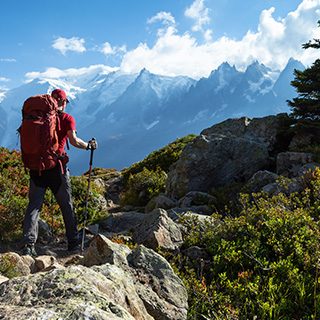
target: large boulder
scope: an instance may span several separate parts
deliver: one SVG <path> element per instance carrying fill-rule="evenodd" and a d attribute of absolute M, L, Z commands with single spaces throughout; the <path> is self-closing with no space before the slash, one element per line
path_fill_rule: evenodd
<path fill-rule="evenodd" d="M 140 245 L 132 250 L 121 245 L 112 242 L 102 235 L 97 235 L 89 249 L 84 260 L 89 266 L 78 265 L 46 272 L 42 272 L 27 276 L 10 279 L 0 283 L 0 317 L 5 320 L 26 319 L 67 319 L 74 320 L 78 319 L 133 320 L 167 320 L 172 319 L 183 320 L 187 319 L 187 292 L 182 282 L 165 259 L 151 249 Z M 97 262 L 101 265 L 90 266 L 93 261 Z"/>
<path fill-rule="evenodd" d="M 210 192 L 212 188 L 216 188 L 236 182 L 247 182 L 256 171 L 268 169 L 270 162 L 269 152 L 273 152 L 277 139 L 277 131 L 281 121 L 281 116 L 267 116 L 269 117 L 251 119 L 243 117 L 239 119 L 229 119 L 204 130 L 201 133 L 193 142 L 186 146 L 181 155 L 179 160 L 174 165 L 169 173 L 166 185 L 166 192 L 167 196 L 178 199 L 182 197 L 190 191 L 195 191 Z"/>
<path fill-rule="evenodd" d="M 185 147 L 178 161 L 174 164 L 166 182 L 166 194 L 170 197 L 179 199 L 185 195 L 190 191 L 196 191 L 209 192 L 214 188 L 223 186 L 237 182 L 247 182 L 255 172 L 268 168 L 270 162 L 267 143 L 255 141 L 254 139 L 246 138 L 231 137 L 215 133 L 207 135 L 200 135 L 191 143 Z"/>
<path fill-rule="evenodd" d="M 69 319 L 73 320 L 86 318 L 89 319 L 120 319 L 133 320 L 136 318 L 128 312 L 116 293 L 120 293 L 116 283 L 118 279 L 109 279 L 102 274 L 91 269 L 80 266 L 75 266 L 64 269 L 56 270 L 45 273 L 37 273 L 31 276 L 25 277 L 14 278 L 0 284 L 0 310 L 1 318 L 6 320 L 27 319 Z M 144 316 L 136 319 L 149 319 Z M 122 277 L 126 278 L 123 274 Z"/>
<path fill-rule="evenodd" d="M 228 119 L 220 123 L 216 124 L 209 128 L 203 130 L 201 134 L 206 136 L 214 134 L 224 135 L 233 138 L 242 138 L 257 141 L 255 142 L 264 143 L 268 147 L 269 151 L 272 151 L 276 143 L 277 129 L 281 121 L 281 117 L 285 117 L 285 114 L 280 114 L 276 116 L 273 115 L 260 118 L 255 118 L 251 119 L 247 117 L 237 118 Z"/>
<path fill-rule="evenodd" d="M 165 320 L 172 320 L 187 319 L 187 301 L 188 299 L 187 292 L 182 282 L 179 278 L 173 271 L 169 263 L 160 255 L 155 253 L 154 250 L 141 246 L 137 246 L 132 252 L 132 258 L 131 262 L 136 271 L 138 270 L 137 276 L 139 280 L 136 284 L 139 294 L 148 312 L 154 319 Z"/>
<path fill-rule="evenodd" d="M 112 272 L 115 272 L 117 267 L 126 273 L 126 278 L 130 279 L 134 285 L 130 290 L 134 293 L 138 294 L 149 314 L 155 319 L 186 319 L 187 311 L 187 292 L 181 281 L 173 271 L 169 263 L 160 255 L 153 250 L 140 245 L 131 250 L 125 245 L 114 243 L 102 235 L 97 235 L 92 242 L 84 258 L 84 264 L 91 267 L 94 263 L 102 266 L 93 268 L 106 275 L 110 273 L 109 263 L 113 265 Z"/>

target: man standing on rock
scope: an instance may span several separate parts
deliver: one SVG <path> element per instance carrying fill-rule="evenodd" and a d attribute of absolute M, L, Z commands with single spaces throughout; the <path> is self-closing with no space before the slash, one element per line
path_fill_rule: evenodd
<path fill-rule="evenodd" d="M 61 209 L 64 221 L 68 243 L 68 250 L 73 251 L 79 248 L 81 241 L 79 238 L 77 221 L 74 210 L 72 197 L 72 193 L 69 170 L 65 160 L 62 166 L 60 162 L 52 169 L 40 171 L 30 169 L 29 202 L 24 219 L 23 230 L 23 235 L 20 243 L 20 247 L 24 254 L 36 257 L 37 253 L 35 249 L 35 245 L 38 235 L 38 222 L 45 194 L 47 188 L 51 189 Z M 65 91 L 58 89 L 52 90 L 51 96 L 57 101 L 59 113 L 60 127 L 57 133 L 58 137 L 59 148 L 57 154 L 61 155 L 65 155 L 65 144 L 68 138 L 70 143 L 75 147 L 88 150 L 97 148 L 97 144 L 96 140 L 91 140 L 86 142 L 76 136 L 76 129 L 74 117 L 64 112 L 68 101 Z"/>

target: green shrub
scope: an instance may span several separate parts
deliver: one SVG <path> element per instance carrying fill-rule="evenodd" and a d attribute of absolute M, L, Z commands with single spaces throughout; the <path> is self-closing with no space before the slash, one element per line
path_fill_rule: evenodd
<path fill-rule="evenodd" d="M 72 176 L 71 179 L 72 190 L 73 200 L 75 211 L 78 221 L 81 226 L 84 221 L 85 215 L 85 209 L 87 196 L 88 186 L 88 179 L 82 176 L 80 177 Z M 87 220 L 86 224 L 89 225 L 94 223 L 107 213 L 102 212 L 96 199 L 101 193 L 99 189 L 91 182 L 90 185 L 87 210 Z"/>
<path fill-rule="evenodd" d="M 136 174 L 139 172 L 143 171 L 144 167 L 150 171 L 157 171 L 159 167 L 160 169 L 168 174 L 170 166 L 178 160 L 181 153 L 184 147 L 195 139 L 196 135 L 191 134 L 178 139 L 164 147 L 151 153 L 143 160 L 134 164 L 127 169 L 123 170 L 122 173 L 126 184 L 130 177 L 131 176 Z"/>
<path fill-rule="evenodd" d="M 23 275 L 14 269 L 17 265 L 17 262 L 15 258 L 8 253 L 7 254 L 1 257 L 0 258 L 0 274 L 8 278 L 11 278 L 15 277 Z"/>
<path fill-rule="evenodd" d="M 243 193 L 238 200 L 242 208 L 241 212 L 235 217 L 214 215 L 204 223 L 199 221 L 195 218 L 184 217 L 180 222 L 185 226 L 184 243 L 183 249 L 195 245 L 205 249 L 210 257 L 203 267 L 203 272 L 199 272 L 199 268 L 184 262 L 172 260 L 176 270 L 186 283 L 189 295 L 189 319 L 302 319 L 316 319 L 320 312 L 320 295 L 318 285 L 320 227 L 318 219 L 320 205 L 319 201 L 320 171 L 316 170 L 312 175 L 306 178 L 309 187 L 302 194 L 281 194 L 271 197 L 263 193 L 251 195 Z"/>
<path fill-rule="evenodd" d="M 134 164 L 121 172 L 124 179 L 124 186 L 125 190 L 122 196 L 121 203 L 122 205 L 145 206 L 149 200 L 156 196 L 161 192 L 163 192 L 165 187 L 164 184 L 166 177 L 166 173 L 168 173 L 171 165 L 177 161 L 184 147 L 195 139 L 196 135 L 192 134 L 176 140 L 165 147 L 151 153 L 143 160 Z"/>
<path fill-rule="evenodd" d="M 28 176 L 24 171 L 19 152 L 15 150 L 11 151 L 5 148 L 0 148 L 0 238 L 12 240 L 19 238 L 21 235 L 21 227 L 24 217 L 24 213 L 28 200 L 27 201 L 28 189 Z"/>
<path fill-rule="evenodd" d="M 142 171 L 130 176 L 127 183 L 127 190 L 124 194 L 121 199 L 121 205 L 145 206 L 151 199 L 159 194 L 164 191 L 165 187 L 166 173 L 159 168 L 155 171 L 150 171 L 144 167 Z"/>
<path fill-rule="evenodd" d="M 233 309 L 231 306 L 231 299 L 226 295 L 221 294 L 217 288 L 216 284 L 213 281 L 208 285 L 200 266 L 198 270 L 188 267 L 188 259 L 179 255 L 181 254 L 175 255 L 172 253 L 167 252 L 162 253 L 172 266 L 174 271 L 180 278 L 183 282 L 188 293 L 188 319 L 193 320 L 199 319 L 203 320 L 210 319 L 238 319 L 238 310 Z"/>
<path fill-rule="evenodd" d="M 238 199 L 240 192 L 244 192 L 244 188 L 243 183 L 232 183 L 223 187 L 215 188 L 212 189 L 210 193 L 212 195 L 216 198 L 216 200 L 214 204 L 216 209 L 222 214 L 224 215 L 228 215 L 237 216 L 241 210 L 240 205 Z"/>

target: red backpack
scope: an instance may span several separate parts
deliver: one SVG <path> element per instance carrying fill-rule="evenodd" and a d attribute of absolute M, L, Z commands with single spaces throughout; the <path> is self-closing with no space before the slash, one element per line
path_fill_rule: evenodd
<path fill-rule="evenodd" d="M 20 135 L 22 160 L 25 166 L 30 169 L 39 171 L 40 176 L 41 175 L 41 171 L 51 169 L 55 167 L 59 160 L 59 155 L 57 154 L 59 146 L 58 135 L 58 130 L 60 130 L 60 124 L 58 112 L 58 105 L 56 99 L 47 94 L 29 97 L 24 103 L 22 110 L 22 123 L 19 129 Z"/>

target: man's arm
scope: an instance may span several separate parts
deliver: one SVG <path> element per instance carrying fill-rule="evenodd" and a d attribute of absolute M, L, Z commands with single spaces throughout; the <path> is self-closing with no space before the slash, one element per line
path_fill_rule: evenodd
<path fill-rule="evenodd" d="M 89 143 L 83 141 L 83 140 L 76 136 L 76 132 L 73 130 L 69 130 L 67 133 L 67 135 L 72 146 L 82 149 L 88 149 L 89 145 Z"/>

